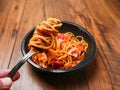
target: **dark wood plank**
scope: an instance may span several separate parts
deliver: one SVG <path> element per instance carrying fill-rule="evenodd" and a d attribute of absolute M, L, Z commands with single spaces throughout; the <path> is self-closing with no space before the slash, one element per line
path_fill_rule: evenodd
<path fill-rule="evenodd" d="M 119 1 L 117 0 L 113 0 L 113 3 L 108 1 L 101 0 L 100 2 L 94 1 L 90 1 L 92 2 L 85 1 L 83 2 L 86 6 L 87 11 L 89 15 L 89 17 L 93 17 L 89 20 L 91 20 L 91 25 L 87 25 L 87 29 L 92 33 L 96 40 L 98 49 L 97 57 L 96 61 L 95 66 L 92 66 L 90 70 L 88 67 L 87 74 L 90 89 L 98 89 L 102 90 L 103 89 L 107 89 L 109 90 L 114 89 L 118 90 L 120 87 L 120 82 L 119 77 L 120 79 L 120 73 L 118 72 L 120 69 L 120 64 L 119 60 L 120 56 L 120 50 L 118 49 L 117 49 L 119 44 L 120 46 L 120 42 L 118 42 L 120 38 L 119 36 L 120 36 L 119 30 L 120 28 L 119 24 L 120 22 L 120 17 L 118 13 L 120 12 L 120 9 L 118 9 L 118 5 L 120 5 Z M 97 73 L 96 72 L 97 79 L 94 78 L 93 83 L 91 83 L 91 78 L 89 78 L 90 74 L 92 74 L 94 71 L 94 69 L 92 69 L 92 67 L 95 68 L 99 71 L 97 76 Z M 101 69 L 100 69 L 96 67 L 101 67 Z M 92 85 L 95 84 L 96 82 L 96 85 Z M 100 6 L 102 7 L 97 7 Z M 100 81 L 95 81 L 98 80 Z"/>

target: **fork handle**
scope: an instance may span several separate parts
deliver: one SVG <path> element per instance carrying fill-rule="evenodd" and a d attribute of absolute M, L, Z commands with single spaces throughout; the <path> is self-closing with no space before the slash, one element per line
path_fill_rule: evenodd
<path fill-rule="evenodd" d="M 36 53 L 30 50 L 23 58 L 23 59 L 18 62 L 8 74 L 7 77 L 13 78 L 16 73 L 20 68 L 27 60 L 28 59 L 33 55 Z"/>
<path fill-rule="evenodd" d="M 16 73 L 20 68 L 26 61 L 24 60 L 20 60 L 22 61 L 19 61 L 15 67 L 8 73 L 7 77 L 13 78 Z"/>

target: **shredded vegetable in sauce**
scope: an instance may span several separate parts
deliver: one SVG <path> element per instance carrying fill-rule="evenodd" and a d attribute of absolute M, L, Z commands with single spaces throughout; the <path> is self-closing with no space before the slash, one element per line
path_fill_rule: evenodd
<path fill-rule="evenodd" d="M 36 54 L 31 57 L 31 60 L 40 66 L 44 68 L 52 70 L 53 69 L 65 70 L 70 69 L 76 66 L 83 60 L 84 60 L 86 52 L 88 47 L 88 43 L 86 42 L 82 36 L 74 36 L 74 34 L 70 32 L 62 33 L 61 34 L 58 30 L 62 25 L 61 21 L 57 19 L 53 18 L 48 18 L 47 20 L 40 23 L 40 25 L 37 25 L 33 35 L 30 40 L 28 45 L 28 49 L 37 52 Z"/>

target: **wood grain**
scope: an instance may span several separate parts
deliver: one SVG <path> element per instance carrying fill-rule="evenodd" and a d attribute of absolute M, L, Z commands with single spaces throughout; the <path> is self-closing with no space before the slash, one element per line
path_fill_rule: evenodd
<path fill-rule="evenodd" d="M 0 21 L 1 19 L 0 26 L 0 42 L 1 40 L 0 49 L 1 53 L 0 56 L 1 54 L 0 59 L 0 68 L 8 68 L 11 57 L 14 47 L 14 42 L 16 41 L 16 37 L 18 32 L 19 24 L 21 19 L 22 13 L 24 6 L 25 2 L 23 1 L 24 2 L 19 2 L 16 0 L 12 0 L 14 1 L 9 2 L 6 0 L 2 0 L 0 1 L 2 6 L 1 8 L 0 15 Z"/>
<path fill-rule="evenodd" d="M 93 62 L 86 68 L 82 71 L 78 71 L 69 75 L 59 76 L 52 76 L 37 72 L 27 63 L 20 69 L 21 77 L 18 81 L 13 83 L 11 90 L 106 90 L 119 90 L 120 88 L 120 59 L 119 61 L 120 55 L 120 50 L 119 48 L 120 44 L 119 40 L 120 40 L 120 0 L 110 0 L 112 1 L 106 0 L 52 0 L 9 0 L 11 1 L 5 0 L 0 0 L 0 52 L 0 69 L 4 69 L 11 68 L 19 61 L 22 56 L 21 51 L 21 44 L 22 40 L 28 31 L 37 24 L 38 24 L 43 20 L 47 18 L 52 17 L 57 18 L 61 20 L 65 20 L 74 22 L 82 26 L 88 30 L 94 37 L 97 45 L 97 54 Z"/>

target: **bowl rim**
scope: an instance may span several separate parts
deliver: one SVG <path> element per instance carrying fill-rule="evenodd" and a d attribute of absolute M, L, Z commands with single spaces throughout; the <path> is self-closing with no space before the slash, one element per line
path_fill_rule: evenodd
<path fill-rule="evenodd" d="M 34 67 L 41 71 L 52 73 L 56 74 L 54 73 L 60 74 L 69 73 L 75 71 L 79 69 L 82 69 L 90 64 L 93 60 L 96 54 L 97 50 L 96 43 L 93 37 L 90 33 L 91 32 L 89 32 L 84 28 L 82 26 L 72 22 L 68 21 L 62 21 L 63 24 L 68 24 L 73 25 L 79 28 L 79 30 L 81 30 L 87 34 L 91 40 L 93 45 L 94 45 L 92 55 L 91 53 L 91 57 L 90 55 L 89 57 L 85 59 L 76 66 L 73 68 L 66 70 L 49 70 L 41 67 L 33 62 L 33 61 L 29 59 L 26 61 Z M 21 51 L 24 56 L 26 53 L 25 48 L 26 48 L 24 44 L 25 44 L 25 42 L 29 35 L 30 34 L 35 30 L 35 27 L 33 27 L 24 37 L 21 44 Z"/>

